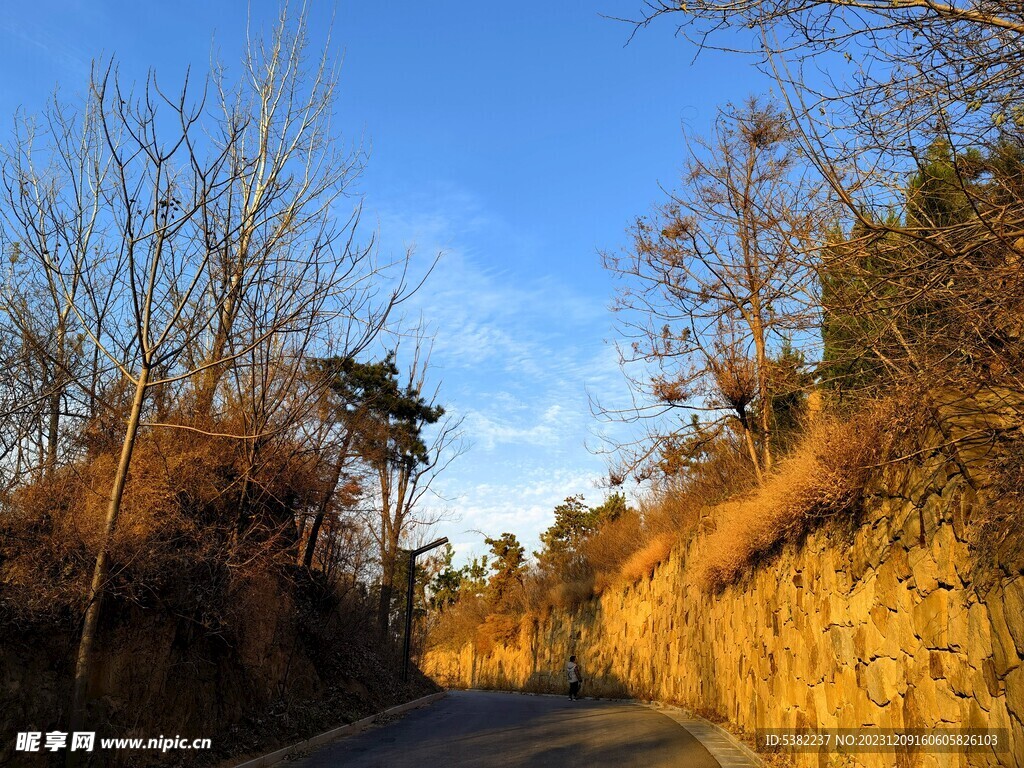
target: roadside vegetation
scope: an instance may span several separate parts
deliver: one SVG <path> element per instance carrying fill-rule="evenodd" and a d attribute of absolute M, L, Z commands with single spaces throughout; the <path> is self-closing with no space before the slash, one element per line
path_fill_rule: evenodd
<path fill-rule="evenodd" d="M 253 40 L 244 60 L 169 92 L 155 74 L 130 83 L 113 62 L 97 65 L 79 102 L 56 97 L 42 116 L 18 116 L 0 155 L 0 249 L 4 255 L 0 308 L 0 656 L 6 676 L 0 711 L 43 730 L 108 730 L 102 735 L 180 733 L 214 738 L 219 756 L 291 739 L 435 689 L 419 675 L 408 685 L 398 680 L 404 558 L 401 552 L 433 521 L 420 502 L 434 479 L 460 452 L 460 430 L 429 383 L 429 339 L 402 317 L 402 306 L 432 270 L 408 254 L 383 256 L 360 224 L 360 205 L 352 191 L 366 157 L 335 132 L 337 67 L 307 45 L 304 11 Z"/>
<path fill-rule="evenodd" d="M 682 35 L 704 47 L 736 48 L 736 34 L 753 29 L 750 52 L 778 81 L 777 95 L 724 106 L 706 136 L 689 135 L 680 181 L 632 227 L 631 245 L 602 259 L 618 285 L 614 301 L 621 364 L 634 398 L 624 410 L 594 403 L 599 418 L 633 428 L 634 438 L 608 444 L 610 496 L 593 508 L 577 495 L 560 504 L 533 562 L 517 570 L 517 598 L 477 578 L 444 607 L 435 629 L 435 642 L 463 641 L 476 629 L 480 643 L 516 636 L 514 617 L 577 605 L 617 583 L 647 577 L 675 550 L 696 552 L 695 572 L 709 591 L 733 582 L 773 551 L 823 524 L 855 521 L 874 477 L 934 457 L 953 465 L 989 503 L 971 522 L 972 556 L 989 569 L 1017 574 L 1024 563 L 1024 519 L 1021 515 L 1024 342 L 1024 113 L 1017 85 L 1024 46 L 1024 18 L 1006 6 L 907 6 L 759 0 L 726 4 L 711 2 L 647 5 L 631 43 L 643 45 L 643 28 L 674 19 Z M 824 84 L 802 78 L 817 67 L 835 74 Z"/>
<path fill-rule="evenodd" d="M 80 101 L 56 97 L 43 115 L 18 117 L 0 155 L 0 708 L 50 730 L 110 729 L 105 736 L 173 733 L 216 738 L 220 758 L 294 738 L 434 689 L 422 676 L 399 681 L 400 616 L 415 609 L 418 647 L 515 643 L 526 620 L 649 576 L 675 552 L 693 551 L 702 588 L 719 590 L 818 526 L 855 522 L 876 474 L 934 457 L 953 466 L 986 502 L 971 523 L 972 555 L 990 569 L 1020 574 L 1024 565 L 1024 125 L 1024 16 L 1009 4 L 849 3 L 838 0 L 694 0 L 644 4 L 633 44 L 643 45 L 643 27 L 675 20 L 682 35 L 706 47 L 734 48 L 738 32 L 777 82 L 776 94 L 724 105 L 705 135 L 689 135 L 678 181 L 633 222 L 627 246 L 602 256 L 616 287 L 613 307 L 622 371 L 633 396 L 625 409 L 594 402 L 596 416 L 615 424 L 603 499 L 574 495 L 559 503 L 535 553 L 508 530 L 484 538 L 487 554 L 457 568 L 452 547 L 428 560 L 405 605 L 406 550 L 436 522 L 424 500 L 436 478 L 462 451 L 460 424 L 430 381 L 429 340 L 402 310 L 432 270 L 409 255 L 381 255 L 362 225 L 355 186 L 366 156 L 333 132 L 337 67 L 307 46 L 305 16 L 286 16 L 240 62 L 168 92 L 154 74 L 132 83 L 110 62 L 95 68 Z M 834 72 L 826 84 L 802 73 Z"/>

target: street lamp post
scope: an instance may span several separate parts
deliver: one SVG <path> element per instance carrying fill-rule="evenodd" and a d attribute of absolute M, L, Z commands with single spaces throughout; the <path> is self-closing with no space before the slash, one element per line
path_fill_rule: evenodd
<path fill-rule="evenodd" d="M 448 543 L 448 537 L 443 537 L 422 547 L 409 551 L 406 619 L 405 626 L 402 682 L 408 682 L 411 641 L 413 602 L 415 579 L 415 562 L 417 556 L 431 550 Z"/>

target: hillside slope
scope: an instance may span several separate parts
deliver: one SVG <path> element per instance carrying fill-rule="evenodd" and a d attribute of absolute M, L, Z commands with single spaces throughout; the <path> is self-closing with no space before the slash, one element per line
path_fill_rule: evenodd
<path fill-rule="evenodd" d="M 956 755 L 918 754 L 908 765 L 1024 765 L 1024 579 L 1017 571 L 978 571 L 969 552 L 968 525 L 985 507 L 955 466 L 936 456 L 913 467 L 892 468 L 870 484 L 858 519 L 836 520 L 796 541 L 777 546 L 735 582 L 709 590 L 697 570 L 704 536 L 676 548 L 650 577 L 606 590 L 577 609 L 555 609 L 523 618 L 515 643 L 491 647 L 435 648 L 425 656 L 424 670 L 446 685 L 562 692 L 566 658 L 575 652 L 587 673 L 585 695 L 638 697 L 677 703 L 699 713 L 727 721 L 733 729 L 750 734 L 763 728 L 876 726 L 886 728 L 979 727 L 1008 729 L 1009 750 L 971 753 L 962 764 Z M 864 753 L 853 764 L 870 767 L 894 765 L 893 754 Z M 825 765 L 816 754 L 798 755 L 797 766 Z"/>

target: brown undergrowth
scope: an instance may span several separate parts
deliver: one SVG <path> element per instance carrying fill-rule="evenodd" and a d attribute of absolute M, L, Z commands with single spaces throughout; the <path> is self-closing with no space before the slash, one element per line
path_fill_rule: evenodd
<path fill-rule="evenodd" d="M 295 564 L 301 540 L 294 521 L 321 497 L 323 477 L 305 452 L 283 440 L 262 446 L 257 462 L 241 441 L 179 430 L 147 430 L 137 444 L 116 534 L 110 544 L 112 567 L 100 618 L 98 664 L 88 719 L 105 738 L 173 733 L 214 739 L 214 751 L 190 756 L 191 763 L 219 761 L 233 754 L 264 751 L 437 689 L 417 673 L 409 685 L 399 682 L 396 645 L 380 639 L 375 620 L 375 601 L 356 573 L 337 571 L 333 576 Z M 27 485 L 5 502 L 0 522 L 0 719 L 9 733 L 29 724 L 46 731 L 65 727 L 80 624 L 101 533 L 117 453 L 99 445 L 75 463 Z M 130 754 L 102 756 L 108 766 L 175 764 L 185 756 Z M 0 764 L 10 757 L 13 741 L 0 747 Z"/>
<path fill-rule="evenodd" d="M 730 581 L 778 543 L 798 536 L 819 524 L 823 519 L 855 510 L 872 471 L 884 462 L 892 440 L 893 404 L 880 402 L 846 417 L 818 415 L 760 486 L 743 470 L 742 455 L 727 445 L 684 480 L 667 484 L 651 493 L 641 504 L 639 511 L 605 526 L 584 544 L 585 561 L 591 565 L 586 579 L 545 585 L 548 601 L 561 608 L 574 605 L 617 584 L 651 576 L 657 566 L 666 561 L 674 546 L 700 537 L 699 557 L 690 565 L 706 587 L 717 588 Z"/>
<path fill-rule="evenodd" d="M 855 511 L 871 473 L 885 458 L 884 426 L 890 421 L 888 406 L 879 404 L 861 412 L 852 418 L 822 417 L 811 425 L 806 433 L 763 484 L 736 498 L 716 506 L 710 513 L 711 530 L 704 536 L 696 560 L 690 564 L 706 587 L 716 588 L 732 581 L 761 556 L 780 542 L 798 537 L 829 517 Z"/>

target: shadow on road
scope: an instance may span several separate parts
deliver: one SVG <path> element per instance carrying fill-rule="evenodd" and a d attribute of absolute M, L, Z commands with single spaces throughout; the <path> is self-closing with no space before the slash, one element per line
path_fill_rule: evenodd
<path fill-rule="evenodd" d="M 581 700 L 573 703 L 564 698 L 459 690 L 432 707 L 412 713 L 404 719 L 328 746 L 293 765 L 305 768 L 325 768 L 329 766 L 408 768 L 430 765 L 498 767 L 525 766 L 551 767 L 581 766 L 619 766 L 717 768 L 718 763 L 690 733 L 668 717 L 641 706 L 623 702 Z"/>

